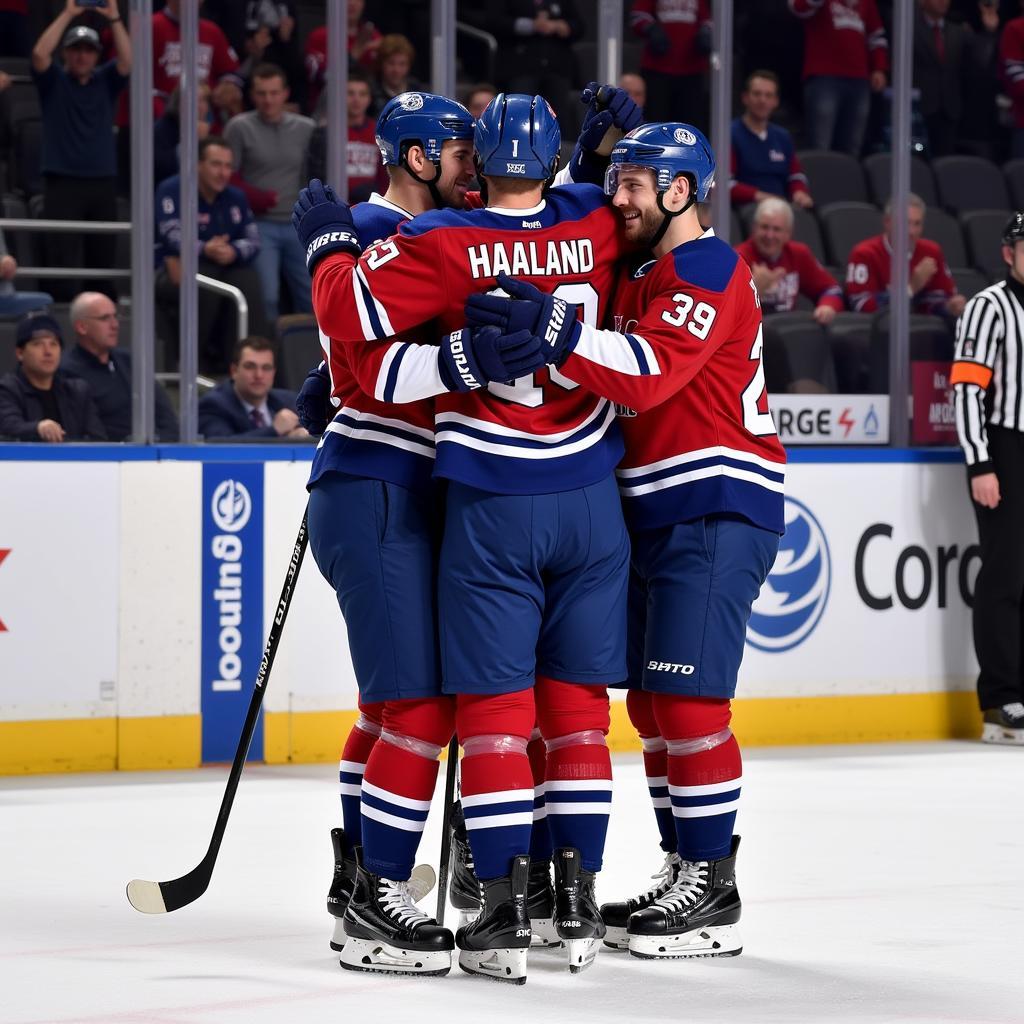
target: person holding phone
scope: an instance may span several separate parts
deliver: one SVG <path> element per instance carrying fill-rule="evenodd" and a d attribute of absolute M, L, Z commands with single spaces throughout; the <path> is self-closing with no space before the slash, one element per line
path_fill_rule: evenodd
<path fill-rule="evenodd" d="M 94 221 L 116 221 L 116 147 L 113 126 L 116 99 L 127 83 L 132 61 L 130 40 L 119 11 L 118 0 L 106 0 L 103 6 L 89 0 L 67 0 L 64 8 L 39 37 L 31 54 L 31 69 L 40 97 L 43 119 L 42 169 L 45 218 Z M 111 235 L 61 235 L 52 239 L 48 257 L 51 266 L 113 267 L 115 238 Z M 73 19 L 92 6 L 109 22 L 116 53 L 116 58 L 100 65 L 102 46 L 98 32 L 82 24 L 71 26 Z M 66 302 L 82 288 L 74 281 L 53 283 L 54 298 Z M 90 288 L 114 296 L 110 279 L 93 283 Z M 63 63 L 58 65 L 53 58 L 59 44 L 63 49 Z"/>

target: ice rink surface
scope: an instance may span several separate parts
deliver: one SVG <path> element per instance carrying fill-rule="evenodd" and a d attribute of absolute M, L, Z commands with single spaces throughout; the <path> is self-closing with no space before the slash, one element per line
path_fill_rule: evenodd
<path fill-rule="evenodd" d="M 650 963 L 604 949 L 591 971 L 570 978 L 556 953 L 532 953 L 527 986 L 518 989 L 454 972 L 442 979 L 392 979 L 346 973 L 328 947 L 331 925 L 323 903 L 332 868 L 328 827 L 338 822 L 335 773 L 330 766 L 246 769 L 211 888 L 198 902 L 171 915 L 149 917 L 130 909 L 123 890 L 130 878 L 167 879 L 191 869 L 203 855 L 222 791 L 225 771 L 32 777 L 0 779 L 0 1020 L 6 1024 L 266 1024 L 401 1022 L 692 1022 L 1018 1022 L 1024 1019 L 1024 816 L 1021 809 L 1024 750 L 947 743 L 751 751 L 746 755 L 737 877 L 744 904 L 744 954 L 732 959 Z M 661 861 L 638 756 L 619 757 L 606 864 L 598 883 L 601 900 L 638 892 Z M 434 809 L 419 859 L 437 861 L 439 815 Z"/>

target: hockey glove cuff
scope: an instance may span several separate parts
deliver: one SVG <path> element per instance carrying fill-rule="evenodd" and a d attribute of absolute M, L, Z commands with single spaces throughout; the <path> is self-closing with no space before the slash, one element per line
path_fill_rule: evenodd
<path fill-rule="evenodd" d="M 510 381 L 543 367 L 545 360 L 540 340 L 526 330 L 503 335 L 496 326 L 476 329 L 464 328 L 443 337 L 439 350 L 438 369 L 443 384 L 449 392 L 466 392 L 484 387 L 490 381 Z"/>
<path fill-rule="evenodd" d="M 317 437 L 322 436 L 326 429 L 330 416 L 330 399 L 331 381 L 324 362 L 308 372 L 296 399 L 296 411 L 301 424 L 311 436 Z"/>
<path fill-rule="evenodd" d="M 357 257 L 362 253 L 349 205 L 338 198 L 330 185 L 325 185 L 318 179 L 312 179 L 307 187 L 302 190 L 293 208 L 292 225 L 305 252 L 307 270 L 312 277 L 316 264 L 325 256 L 340 252 L 346 252 Z"/>

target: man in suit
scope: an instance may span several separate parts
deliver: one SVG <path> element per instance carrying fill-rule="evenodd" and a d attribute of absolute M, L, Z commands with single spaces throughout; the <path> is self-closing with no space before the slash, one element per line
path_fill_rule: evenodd
<path fill-rule="evenodd" d="M 295 411 L 295 394 L 285 389 L 274 388 L 275 359 L 273 346 L 267 338 L 250 336 L 236 343 L 229 370 L 230 378 L 219 385 L 201 399 L 198 408 L 199 432 L 207 439 L 257 440 L 283 438 L 296 439 L 309 438 L 307 431 L 300 426 Z"/>
<path fill-rule="evenodd" d="M 22 441 L 40 441 L 54 443 L 69 441 L 106 441 L 107 435 L 87 383 L 64 373 L 59 368 L 63 341 L 59 326 L 53 318 L 44 314 L 31 314 L 18 323 L 16 338 L 16 355 L 19 364 L 15 372 L 0 376 L 0 437 Z"/>

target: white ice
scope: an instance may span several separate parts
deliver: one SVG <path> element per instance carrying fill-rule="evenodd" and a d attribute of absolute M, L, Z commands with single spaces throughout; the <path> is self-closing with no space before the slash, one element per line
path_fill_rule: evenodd
<path fill-rule="evenodd" d="M 0 780 L 0 1020 L 8 1024 L 208 1024 L 432 1022 L 447 1024 L 628 1021 L 769 1022 L 1021 1021 L 1024 1017 L 1022 750 L 948 743 L 747 752 L 739 831 L 743 836 L 737 876 L 744 903 L 744 954 L 732 959 L 648 963 L 605 949 L 590 972 L 570 978 L 554 953 L 531 954 L 528 985 L 518 989 L 454 972 L 443 979 L 393 979 L 346 973 L 328 947 L 331 925 L 323 902 L 331 870 L 328 827 L 338 823 L 335 773 L 330 766 L 246 769 L 211 888 L 198 902 L 169 916 L 141 916 L 125 902 L 125 882 L 134 877 L 163 880 L 189 871 L 203 854 L 222 791 L 224 771 L 20 778 Z M 618 757 L 608 850 L 598 896 L 611 900 L 638 891 L 661 861 L 638 757 Z M 421 850 L 421 859 L 437 859 L 439 815 L 434 811 Z"/>

